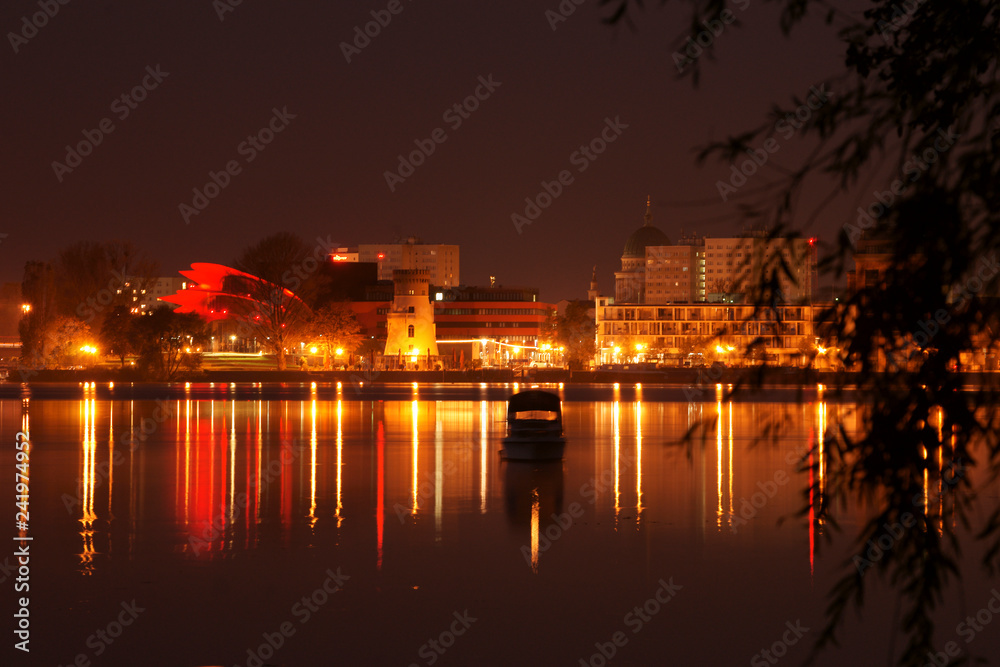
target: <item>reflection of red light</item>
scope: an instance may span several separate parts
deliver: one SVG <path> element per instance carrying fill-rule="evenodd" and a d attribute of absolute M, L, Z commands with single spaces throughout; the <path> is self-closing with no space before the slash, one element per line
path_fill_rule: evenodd
<path fill-rule="evenodd" d="M 384 259 L 384 253 L 378 253 L 378 259 L 380 260 Z"/>

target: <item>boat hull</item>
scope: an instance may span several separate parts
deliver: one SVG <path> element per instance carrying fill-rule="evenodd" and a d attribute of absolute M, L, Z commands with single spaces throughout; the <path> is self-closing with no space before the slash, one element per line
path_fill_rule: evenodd
<path fill-rule="evenodd" d="M 509 436 L 503 439 L 501 453 L 503 457 L 509 460 L 560 460 L 564 457 L 565 443 L 564 438 L 534 439 Z"/>

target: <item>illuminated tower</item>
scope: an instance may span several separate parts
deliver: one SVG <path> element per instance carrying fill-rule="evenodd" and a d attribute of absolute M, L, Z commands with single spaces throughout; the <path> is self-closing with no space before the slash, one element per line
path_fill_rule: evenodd
<path fill-rule="evenodd" d="M 387 339 L 384 355 L 401 355 L 426 359 L 426 355 L 437 356 L 436 328 L 434 321 L 433 306 L 429 298 L 430 271 L 425 269 L 398 269 L 393 271 L 394 295 L 391 311 L 387 315 Z"/>

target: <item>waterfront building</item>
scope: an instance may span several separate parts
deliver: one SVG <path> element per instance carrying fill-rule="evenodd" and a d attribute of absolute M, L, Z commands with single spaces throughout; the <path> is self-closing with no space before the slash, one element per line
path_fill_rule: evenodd
<path fill-rule="evenodd" d="M 393 272 L 394 296 L 391 306 L 386 314 L 386 327 L 387 335 L 384 355 L 389 356 L 393 355 L 411 357 L 416 363 L 421 357 L 434 357 L 438 355 L 434 310 L 429 297 L 430 283 L 430 271 L 422 269 L 398 269 Z"/>

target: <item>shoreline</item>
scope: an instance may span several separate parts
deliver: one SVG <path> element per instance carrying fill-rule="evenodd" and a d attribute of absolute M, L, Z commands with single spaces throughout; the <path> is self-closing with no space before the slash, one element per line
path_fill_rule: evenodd
<path fill-rule="evenodd" d="M 814 371 L 810 369 L 706 368 L 651 371 L 571 371 L 559 369 L 542 369 L 524 373 L 508 370 L 462 371 L 260 371 L 208 371 L 182 374 L 172 381 L 145 381 L 133 373 L 110 370 L 39 371 L 23 384 L 16 377 L 0 384 L 0 398 L 78 399 L 82 397 L 108 399 L 142 398 L 241 399 L 412 400 L 416 394 L 433 400 L 505 400 L 520 384 L 557 386 L 565 400 L 636 400 L 710 402 L 717 400 L 717 387 L 743 386 L 744 390 L 736 399 L 742 401 L 813 401 L 822 393 L 827 399 L 850 400 L 859 392 L 855 374 Z M 992 386 L 1000 376 L 992 373 L 962 374 L 963 390 Z"/>

